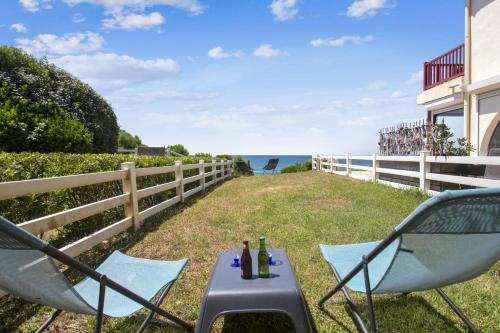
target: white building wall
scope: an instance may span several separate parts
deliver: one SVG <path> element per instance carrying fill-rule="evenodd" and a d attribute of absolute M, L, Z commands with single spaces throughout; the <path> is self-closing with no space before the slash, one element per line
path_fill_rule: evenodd
<path fill-rule="evenodd" d="M 472 102 L 471 108 L 472 114 L 470 139 L 476 151 L 473 155 L 488 155 L 488 146 L 494 131 L 500 119 L 500 94 L 496 78 L 500 78 L 500 0 L 471 0 L 471 83 L 468 89 L 469 91 L 473 90 L 473 87 L 484 86 L 476 92 L 472 92 L 471 97 Z"/>
<path fill-rule="evenodd" d="M 487 79 L 494 76 L 500 75 L 500 0 L 471 0 L 471 83 Z"/>

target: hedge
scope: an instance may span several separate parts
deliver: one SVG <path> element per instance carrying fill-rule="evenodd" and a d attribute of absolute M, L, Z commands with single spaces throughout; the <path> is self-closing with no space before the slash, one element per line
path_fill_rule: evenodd
<path fill-rule="evenodd" d="M 64 117 L 78 121 L 91 131 L 93 138 L 91 151 L 95 153 L 109 153 L 116 152 L 117 146 L 118 126 L 116 116 L 110 105 L 88 85 L 74 77 L 70 74 L 50 63 L 45 59 L 38 59 L 15 47 L 0 46 L 0 83 L 8 88 L 9 96 L 3 98 L 5 103 L 15 97 L 27 101 L 28 105 L 36 105 L 40 109 L 49 109 L 56 114 L 62 109 Z M 82 152 L 72 150 L 69 152 Z M 55 149 L 51 151 L 61 151 Z"/>
<path fill-rule="evenodd" d="M 184 164 L 198 163 L 200 158 L 188 157 L 181 158 L 175 157 L 151 157 L 115 154 L 76 154 L 54 153 L 47 154 L 35 153 L 0 153 L 0 182 L 4 182 L 40 178 L 119 170 L 122 162 L 135 162 L 137 168 L 173 165 L 176 160 L 182 160 Z M 15 223 L 19 223 L 114 196 L 122 194 L 122 185 L 120 181 L 106 183 L 26 196 L 21 198 L 0 201 L 0 214 L 11 220 Z M 125 218 L 122 206 L 60 228 L 49 237 L 49 241 L 59 247 L 70 243 L 106 226 Z M 174 173 L 141 177 L 137 179 L 137 185 L 139 189 L 175 180 Z M 139 211 L 175 196 L 175 189 L 140 200 L 139 205 Z M 199 171 L 195 169 L 183 172 L 185 177 L 195 175 Z M 199 185 L 198 181 L 185 186 L 186 191 Z"/>

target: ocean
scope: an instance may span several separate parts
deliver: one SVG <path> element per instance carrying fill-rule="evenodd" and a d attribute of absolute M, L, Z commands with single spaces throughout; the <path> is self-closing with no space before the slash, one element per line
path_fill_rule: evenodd
<path fill-rule="evenodd" d="M 291 164 L 298 162 L 302 163 L 307 160 L 311 159 L 311 155 L 243 155 L 245 159 L 246 159 L 250 162 L 250 166 L 254 169 L 254 174 L 259 175 L 263 174 L 262 169 L 268 162 L 272 158 L 278 158 L 279 162 L 275 172 L 280 172 L 285 167 Z M 266 174 L 270 174 L 272 172 L 266 171 Z"/>
<path fill-rule="evenodd" d="M 271 158 L 279 158 L 279 162 L 275 172 L 280 172 L 285 167 L 291 164 L 298 162 L 302 163 L 307 160 L 311 159 L 311 155 L 242 155 L 250 162 L 250 166 L 254 169 L 254 175 L 262 175 L 263 173 L 262 169 L 267 163 Z M 352 163 L 353 164 L 365 166 L 372 166 L 372 160 L 353 160 Z M 338 163 L 344 164 L 346 159 L 339 159 Z M 344 171 L 344 168 L 339 168 L 339 171 Z M 266 174 L 270 174 L 270 172 L 266 170 Z"/>

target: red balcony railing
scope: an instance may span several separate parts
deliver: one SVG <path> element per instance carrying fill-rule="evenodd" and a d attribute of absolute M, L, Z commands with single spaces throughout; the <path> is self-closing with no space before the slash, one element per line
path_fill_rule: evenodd
<path fill-rule="evenodd" d="M 460 76 L 464 75 L 464 44 L 463 44 L 428 62 L 424 62 L 423 75 L 423 89 L 426 90 Z"/>

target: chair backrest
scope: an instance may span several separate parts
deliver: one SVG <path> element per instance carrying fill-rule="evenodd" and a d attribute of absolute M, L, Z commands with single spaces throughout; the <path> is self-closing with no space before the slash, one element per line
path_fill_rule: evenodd
<path fill-rule="evenodd" d="M 267 164 L 263 169 L 268 170 L 272 170 L 276 168 L 278 164 L 279 160 L 280 159 L 269 159 L 268 163 Z"/>
<path fill-rule="evenodd" d="M 95 310 L 91 307 L 76 293 L 68 280 L 59 270 L 51 257 L 49 257 L 42 251 L 48 244 L 42 240 L 21 229 L 0 215 L 0 289 L 28 301 L 49 306 L 55 308 L 83 314 L 95 314 Z"/>
<path fill-rule="evenodd" d="M 236 161 L 236 164 L 238 168 L 241 172 L 246 173 L 250 172 L 250 169 L 248 165 L 243 161 Z"/>
<path fill-rule="evenodd" d="M 500 188 L 493 189 L 480 189 L 449 191 L 444 192 L 428 200 L 421 205 L 400 224 L 396 229 L 399 235 L 398 242 L 398 249 L 387 272 L 374 288 L 374 292 L 402 292 L 432 289 L 469 280 L 478 276 L 485 272 L 500 259 Z"/>

